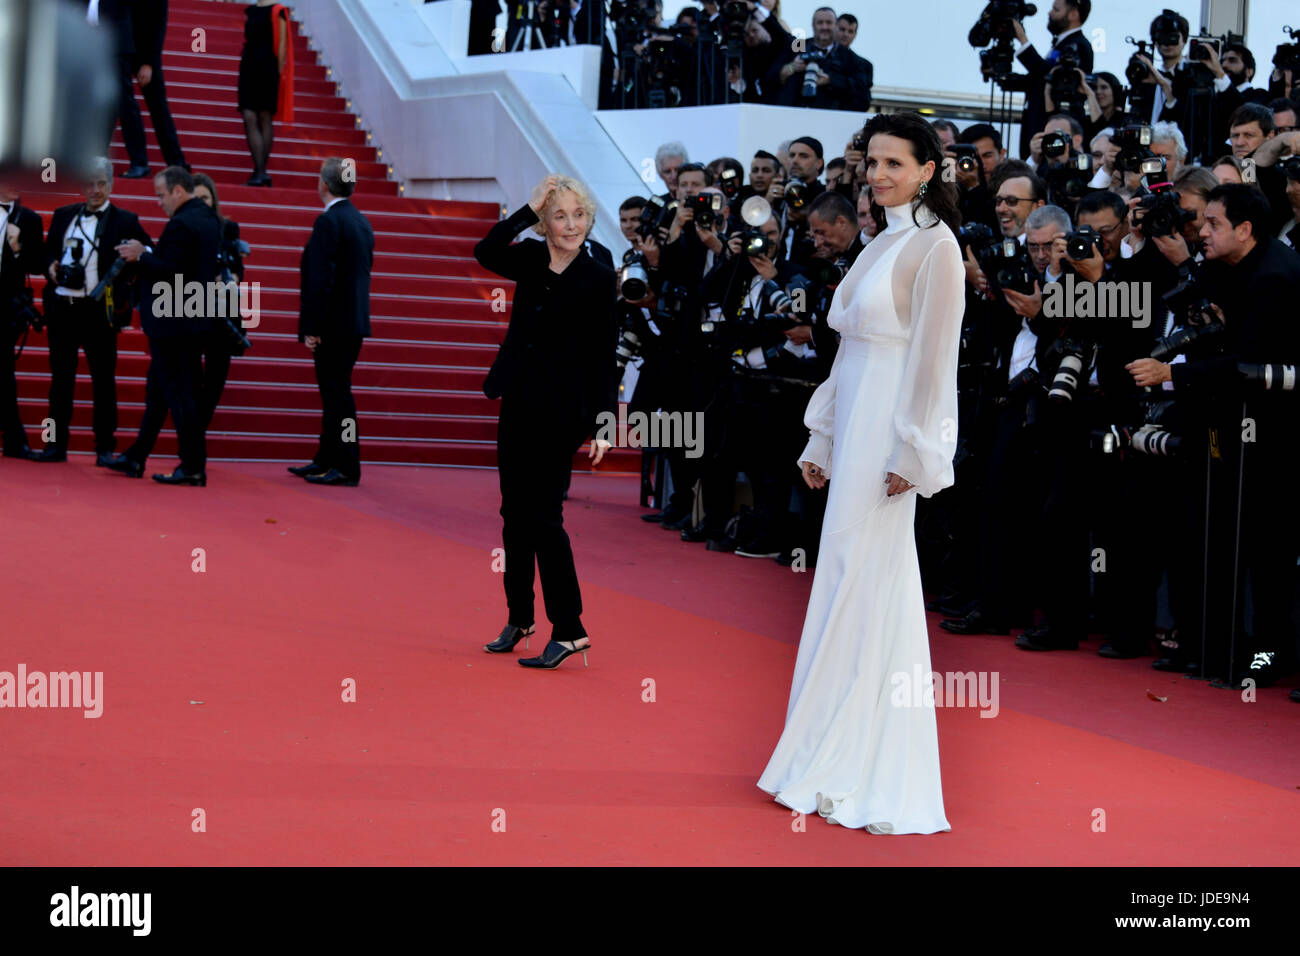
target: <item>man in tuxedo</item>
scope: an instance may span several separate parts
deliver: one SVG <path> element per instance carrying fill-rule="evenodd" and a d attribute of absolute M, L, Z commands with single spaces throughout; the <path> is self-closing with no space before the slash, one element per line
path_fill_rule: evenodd
<path fill-rule="evenodd" d="M 1054 0 L 1048 16 L 1048 30 L 1053 35 L 1052 47 L 1046 57 L 1042 56 L 1028 39 L 1021 21 L 1013 21 L 1013 28 L 1019 44 L 1017 57 L 1028 72 L 1028 79 L 1021 125 L 1020 156 L 1030 155 L 1030 141 L 1033 135 L 1044 128 L 1047 114 L 1044 94 L 1051 71 L 1060 63 L 1073 63 L 1086 74 L 1093 73 L 1093 47 L 1081 29 L 1091 10 L 1091 0 Z"/>
<path fill-rule="evenodd" d="M 24 304 L 20 298 L 24 294 L 30 274 L 38 274 L 43 267 L 42 226 L 40 215 L 20 204 L 18 191 L 6 182 L 0 182 L 0 332 L 4 336 L 0 343 L 0 435 L 3 439 L 3 453 L 5 457 L 32 457 L 18 407 L 13 347 L 21 331 L 13 324 L 18 311 Z"/>
<path fill-rule="evenodd" d="M 211 327 L 211 315 L 189 315 L 186 286 L 194 281 L 203 286 L 206 303 L 210 284 L 217 281 L 220 228 L 215 212 L 194 194 L 194 180 L 188 171 L 171 165 L 154 177 L 155 194 L 169 219 L 155 250 L 136 240 L 125 241 L 117 249 L 124 260 L 140 263 L 142 328 L 149 338 L 151 358 L 147 381 L 144 423 L 159 418 L 159 404 L 165 404 L 170 412 L 178 439 L 180 464 L 171 474 L 153 474 L 154 480 L 167 484 L 206 485 L 206 427 L 199 399 L 202 377 L 202 344 Z M 132 446 L 108 463 L 109 468 L 140 478 L 158 433 L 144 426 Z"/>
<path fill-rule="evenodd" d="M 97 300 L 91 295 L 119 262 L 118 244 L 128 240 L 151 243 L 136 214 L 110 202 L 113 180 L 112 163 L 105 156 L 95 160 L 83 188 L 84 201 L 56 208 L 45 243 L 42 271 L 47 275 L 44 296 L 51 376 L 48 417 L 53 421 L 53 438 L 33 460 L 48 462 L 66 462 L 74 404 L 75 381 L 80 351 L 84 350 L 92 381 L 93 426 L 97 465 L 107 465 L 115 451 L 118 414 L 115 379 L 118 331 L 130 322 L 133 298 L 131 284 L 136 270 L 125 267 Z M 60 283 L 60 267 L 75 277 Z M 75 276 L 79 264 L 85 277 Z"/>
<path fill-rule="evenodd" d="M 322 426 L 318 448 L 310 464 L 288 468 L 290 472 L 316 484 L 357 486 L 361 474 L 356 404 L 351 390 L 351 376 L 364 338 L 370 336 L 370 276 L 373 264 L 374 236 L 368 220 L 349 200 L 356 183 L 340 158 L 330 157 L 323 163 L 317 193 L 326 210 L 317 218 L 302 257 L 299 338 L 313 354 L 322 407 Z"/>
<path fill-rule="evenodd" d="M 161 62 L 167 15 L 167 0 L 99 0 L 98 11 L 99 19 L 113 30 L 119 80 L 119 114 L 124 144 L 129 160 L 129 167 L 122 178 L 142 178 L 149 173 L 145 134 L 140 113 L 135 100 L 133 82 L 138 82 L 149 109 L 159 147 L 165 163 L 190 169 L 182 152 L 167 101 Z M 113 130 L 110 126 L 108 139 L 111 143 Z"/>

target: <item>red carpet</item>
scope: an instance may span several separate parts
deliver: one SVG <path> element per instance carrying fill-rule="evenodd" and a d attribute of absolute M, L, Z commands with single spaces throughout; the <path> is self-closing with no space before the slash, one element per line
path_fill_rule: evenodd
<path fill-rule="evenodd" d="M 494 471 L 370 467 L 359 489 L 312 488 L 269 464 L 213 465 L 209 489 L 167 488 L 106 473 L 81 456 L 66 466 L 0 460 L 0 494 L 9 502 L 0 556 L 7 608 L 0 671 L 103 671 L 103 717 L 86 720 L 78 709 L 2 709 L 0 863 L 53 865 L 520 864 L 1292 865 L 1296 859 L 1298 707 L 1273 687 L 1249 705 L 1230 692 L 1151 671 L 1148 661 L 1104 661 L 1092 652 L 1027 654 L 1003 638 L 933 638 L 935 669 L 999 671 L 999 715 L 982 719 L 974 708 L 939 709 L 945 803 L 953 833 L 890 838 L 843 830 L 814 817 L 793 833 L 790 814 L 754 786 L 781 729 L 809 575 L 705 550 L 636 520 L 635 479 L 576 475 L 566 514 L 583 582 L 592 667 L 573 657 L 556 672 L 531 672 L 480 649 L 504 623 L 504 604 L 490 549 L 500 544 Z M 341 702 L 342 681 L 356 680 L 356 703 Z M 192 572 L 193 548 L 205 549 L 206 573 Z M 207 832 L 191 832 L 194 809 L 204 810 Z M 1105 812 L 1105 832 L 1092 832 L 1097 810 Z M 653 681 L 655 702 L 642 701 L 644 682 Z"/>

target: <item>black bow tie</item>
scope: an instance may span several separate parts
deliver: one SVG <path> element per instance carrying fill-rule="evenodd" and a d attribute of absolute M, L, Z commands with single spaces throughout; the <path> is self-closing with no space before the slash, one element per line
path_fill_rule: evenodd
<path fill-rule="evenodd" d="M 94 211 L 87 209 L 83 209 L 83 216 L 93 217 L 97 219 L 102 217 L 102 216 L 106 210 L 103 206 L 99 209 Z"/>

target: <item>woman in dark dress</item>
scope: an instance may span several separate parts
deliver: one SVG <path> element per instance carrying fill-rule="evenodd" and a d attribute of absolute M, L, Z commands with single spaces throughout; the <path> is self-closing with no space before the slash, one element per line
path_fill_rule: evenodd
<path fill-rule="evenodd" d="M 260 0 L 246 8 L 245 43 L 241 56 L 238 84 L 238 107 L 243 116 L 246 135 L 254 167 L 253 174 L 245 185 L 271 186 L 271 178 L 266 170 L 273 141 L 273 119 L 277 117 L 287 122 L 292 120 L 291 107 L 287 102 L 292 92 L 292 72 L 287 8 L 267 0 Z"/>
<path fill-rule="evenodd" d="M 484 650 L 505 654 L 534 631 L 534 561 L 540 573 L 546 613 L 553 630 L 541 656 L 518 660 L 524 666 L 552 669 L 572 653 L 582 652 L 586 663 L 589 640 L 581 622 L 581 599 L 570 542 L 562 522 L 563 502 L 575 454 L 589 435 L 605 435 L 616 416 L 619 373 L 616 362 L 615 274 L 612 268 L 590 257 L 584 245 L 594 220 L 595 206 L 584 187 L 572 178 L 552 175 L 535 188 L 528 204 L 498 224 L 475 246 L 475 258 L 489 270 L 516 283 L 508 332 L 482 388 L 489 398 L 501 398 L 497 444 L 505 557 L 504 582 L 509 614 L 507 626 Z M 612 443 L 597 436 L 591 443 L 592 464 L 598 464 Z M 546 241 L 510 243 L 519 232 L 531 225 Z"/>

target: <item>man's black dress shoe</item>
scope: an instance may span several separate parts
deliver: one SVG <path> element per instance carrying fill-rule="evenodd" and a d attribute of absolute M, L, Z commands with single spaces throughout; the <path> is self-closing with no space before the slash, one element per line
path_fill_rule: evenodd
<path fill-rule="evenodd" d="M 205 472 L 191 473 L 187 472 L 178 466 L 172 473 L 168 474 L 157 473 L 153 474 L 152 479 L 160 483 L 178 485 L 183 484 L 206 487 L 206 476 Z"/>
<path fill-rule="evenodd" d="M 683 541 L 695 543 L 706 541 L 712 536 L 703 523 L 699 525 L 683 529 L 681 533 L 681 538 Z"/>
<path fill-rule="evenodd" d="M 1114 659 L 1129 659 L 1146 656 L 1148 649 L 1111 642 L 1104 642 L 1098 650 L 1099 656 Z"/>
<path fill-rule="evenodd" d="M 31 459 L 34 454 L 29 445 L 23 445 L 13 449 L 5 448 L 3 452 L 3 457 L 8 457 L 24 459 Z"/>
<path fill-rule="evenodd" d="M 102 463 L 105 467 L 133 478 L 143 478 L 144 464 L 133 460 L 122 454 L 114 454 Z"/>
<path fill-rule="evenodd" d="M 530 625 L 526 628 L 521 628 L 508 624 L 503 630 L 497 639 L 490 643 L 484 645 L 485 651 L 495 653 L 504 653 L 512 651 L 520 639 L 524 639 L 526 650 L 529 644 L 529 638 L 534 632 L 536 626 Z"/>
<path fill-rule="evenodd" d="M 1300 703 L 1300 688 L 1296 688 L 1291 690 L 1288 696 L 1291 701 L 1295 702 Z"/>
<path fill-rule="evenodd" d="M 1015 645 L 1022 649 L 1038 651 L 1062 650 L 1078 650 L 1079 641 L 1077 637 L 1071 637 L 1055 631 L 1048 625 L 1044 624 L 1027 629 L 1023 634 L 1016 638 Z"/>
<path fill-rule="evenodd" d="M 122 173 L 121 178 L 129 179 L 140 178 L 144 178 L 149 175 L 150 167 L 147 165 L 131 165 L 126 172 Z"/>
<path fill-rule="evenodd" d="M 982 611 L 974 609 L 961 618 L 942 620 L 939 625 L 944 630 L 957 634 L 982 634 L 1009 635 L 1010 629 L 1004 623 L 992 621 L 986 617 Z"/>
<path fill-rule="evenodd" d="M 295 476 L 304 477 L 314 474 L 323 474 L 330 470 L 327 466 L 312 462 L 308 464 L 300 466 L 288 466 L 287 471 Z"/>
<path fill-rule="evenodd" d="M 660 526 L 665 530 L 678 531 L 686 530 L 691 527 L 691 515 L 688 513 L 679 517 L 671 518 L 665 515 L 665 519 Z"/>
<path fill-rule="evenodd" d="M 579 652 L 583 654 L 584 666 L 588 666 L 587 655 L 590 645 L 581 646 L 575 649 L 569 649 L 557 641 L 551 639 L 546 646 L 543 652 L 539 657 L 518 659 L 518 663 L 522 666 L 543 669 L 554 669 L 567 657 Z M 581 640 L 585 638 L 577 638 L 574 642 Z"/>
<path fill-rule="evenodd" d="M 641 520 L 652 523 L 662 523 L 670 516 L 665 512 L 653 512 L 640 515 Z"/>
<path fill-rule="evenodd" d="M 733 537 L 727 536 L 716 538 L 709 538 L 706 543 L 706 550 L 727 553 L 732 553 L 736 552 L 738 546 L 736 541 Z"/>
<path fill-rule="evenodd" d="M 41 451 L 32 453 L 28 456 L 30 460 L 34 461 L 49 462 L 67 462 L 67 451 L 53 446 L 47 446 Z"/>
<path fill-rule="evenodd" d="M 331 469 L 325 472 L 304 475 L 305 480 L 314 484 L 337 485 L 341 486 L 356 487 L 359 483 L 359 477 L 348 477 L 336 469 Z"/>

